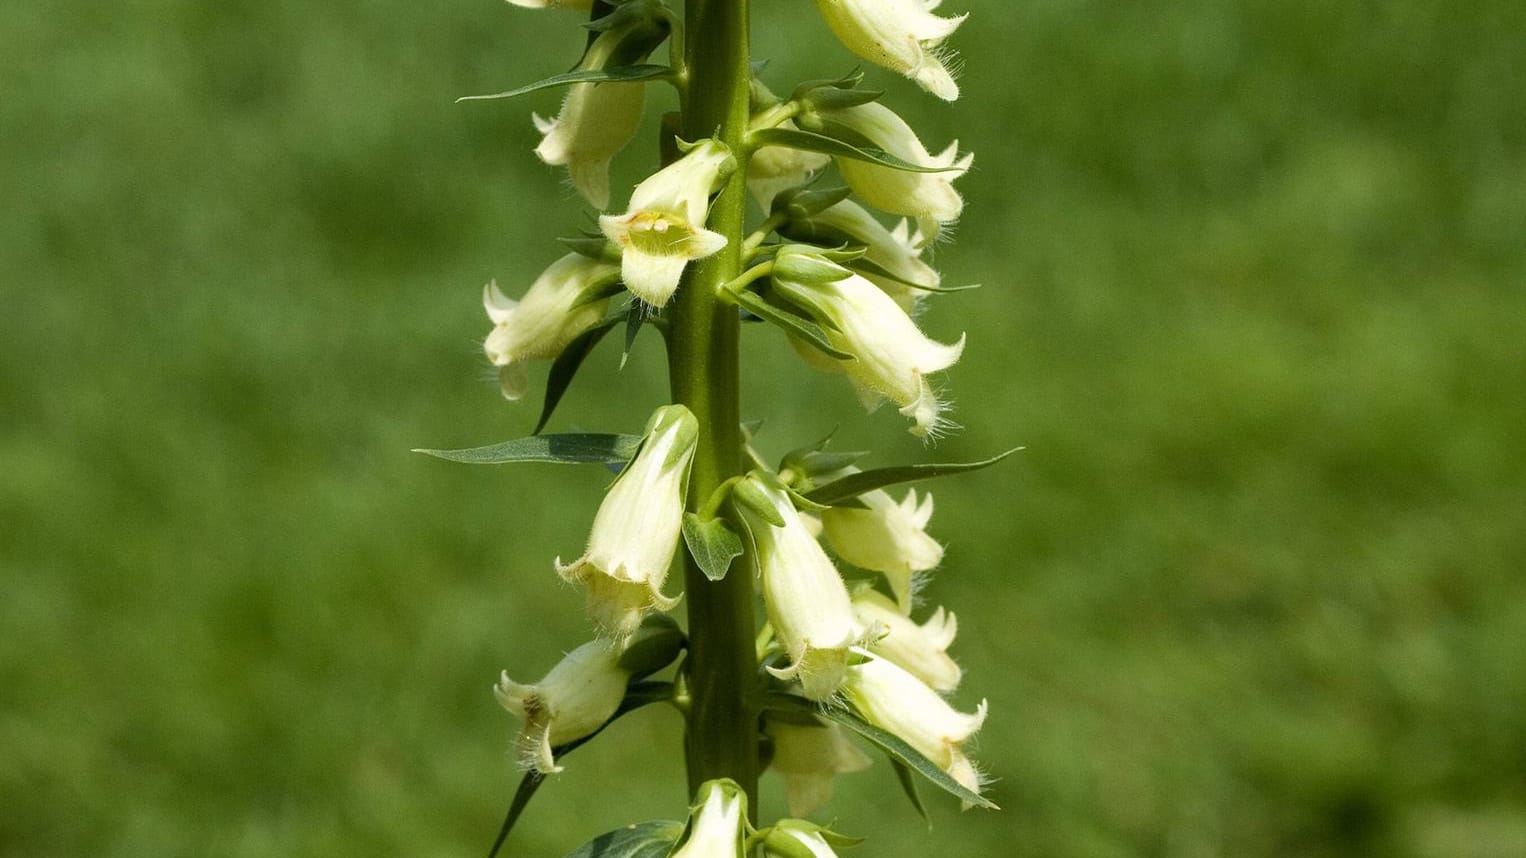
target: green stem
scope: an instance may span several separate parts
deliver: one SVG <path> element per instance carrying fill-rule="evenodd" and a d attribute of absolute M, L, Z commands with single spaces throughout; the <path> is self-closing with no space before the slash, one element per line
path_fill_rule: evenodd
<path fill-rule="evenodd" d="M 739 318 L 735 307 L 717 299 L 717 291 L 740 273 L 745 232 L 746 135 L 749 116 L 750 57 L 747 0 L 687 0 L 685 13 L 687 92 L 682 127 L 688 141 L 717 135 L 736 155 L 740 163 L 712 205 L 707 226 L 729 239 L 723 251 L 692 264 L 671 306 L 671 334 L 667 343 L 672 399 L 689 407 L 698 420 L 700 430 L 688 495 L 692 508 L 701 505 L 723 482 L 743 471 L 739 399 Z M 711 582 L 686 554 L 685 595 L 689 620 L 688 686 L 691 700 L 686 738 L 686 754 L 690 793 L 706 780 L 722 777 L 734 779 L 748 793 L 751 813 L 757 809 L 759 687 L 754 649 L 754 589 L 745 563 L 737 563 L 721 582 Z"/>

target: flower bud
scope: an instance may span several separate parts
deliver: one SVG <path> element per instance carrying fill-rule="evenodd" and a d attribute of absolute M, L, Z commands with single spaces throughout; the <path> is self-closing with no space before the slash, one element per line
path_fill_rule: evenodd
<path fill-rule="evenodd" d="M 835 774 L 861 771 L 870 765 L 870 759 L 848 739 L 841 727 L 830 723 L 800 724 L 770 716 L 765 724 L 765 731 L 772 741 L 773 753 L 769 767 L 783 775 L 789 812 L 795 816 L 809 816 L 825 806 L 830 800 Z"/>
<path fill-rule="evenodd" d="M 866 647 L 875 654 L 893 662 L 938 692 L 951 692 L 957 688 L 962 676 L 961 668 L 946 652 L 957 632 L 956 617 L 939 606 L 924 624 L 919 625 L 905 615 L 897 605 L 881 594 L 865 588 L 853 596 L 853 606 L 868 641 Z"/>
<path fill-rule="evenodd" d="M 570 85 L 558 115 L 553 121 L 533 116 L 536 129 L 544 136 L 535 153 L 548 165 L 567 166 L 572 185 L 593 207 L 602 210 L 609 206 L 609 162 L 638 132 L 644 108 L 645 82 L 589 82 Z M 624 3 L 599 20 L 599 32 L 575 70 L 596 71 L 641 62 L 668 34 L 670 26 L 658 3 L 643 1 Z M 550 0 L 550 4 L 589 9 L 589 2 L 572 3 Z M 543 6 L 544 0 L 529 0 Z"/>
<path fill-rule="evenodd" d="M 687 261 L 712 255 L 726 245 L 726 237 L 704 228 L 710 197 L 737 165 L 728 148 L 717 140 L 707 139 L 689 147 L 684 156 L 641 182 L 633 192 L 626 214 L 600 216 L 601 231 L 622 250 L 622 275 L 628 289 L 643 301 L 657 308 L 664 307 L 676 289 Z"/>
<path fill-rule="evenodd" d="M 863 260 L 883 271 L 884 275 L 871 271 L 859 270 L 863 275 L 893 298 L 908 313 L 912 312 L 925 292 L 917 288 L 936 289 L 941 285 L 941 275 L 921 259 L 922 235 L 912 236 L 904 218 L 894 230 L 887 229 L 864 208 L 849 200 L 843 200 L 812 215 L 791 220 L 782 227 L 782 233 L 792 239 L 822 245 L 859 244 L 865 247 Z"/>
<path fill-rule="evenodd" d="M 505 671 L 493 690 L 498 701 L 508 711 L 525 719 L 517 741 L 522 767 L 545 775 L 563 771 L 554 761 L 553 749 L 592 734 L 614 715 L 625 695 L 629 673 L 619 666 L 621 653 L 600 640 L 582 645 L 565 656 L 540 682 L 533 685 L 516 684 Z"/>
<path fill-rule="evenodd" d="M 876 102 L 821 113 L 821 118 L 841 124 L 890 154 L 917 166 L 947 168 L 938 172 L 910 172 L 867 162 L 843 158 L 838 159 L 838 168 L 844 180 L 862 200 L 882 211 L 915 218 L 925 242 L 936 239 L 941 225 L 958 220 L 963 208 L 963 199 L 953 187 L 953 182 L 965 174 L 973 161 L 973 154 L 959 156 L 957 140 L 935 156 L 927 150 L 907 123 L 888 108 Z"/>
<path fill-rule="evenodd" d="M 747 478 L 751 489 L 763 496 L 785 523 L 781 528 L 773 525 L 745 505 L 738 505 L 756 548 L 767 615 L 791 663 L 787 669 L 767 668 L 779 679 L 800 681 L 805 697 L 818 701 L 830 700 L 838 690 L 848 664 L 849 648 L 856 640 L 856 622 L 845 585 L 829 558 L 805 525 L 785 490 L 754 475 Z"/>
<path fill-rule="evenodd" d="M 849 703 L 867 722 L 896 735 L 971 791 L 980 792 L 981 777 L 963 751 L 963 746 L 980 728 L 987 714 L 987 703 L 983 700 L 974 714 L 957 712 L 935 691 L 919 679 L 887 659 L 871 656 L 850 668 L 842 690 Z"/>
<path fill-rule="evenodd" d="M 951 58 L 950 52 L 940 49 L 940 44 L 961 25 L 967 16 L 943 18 L 930 13 L 937 3 L 924 0 L 818 0 L 819 9 L 831 29 L 848 49 L 865 60 L 897 72 L 913 80 L 925 90 L 944 100 L 952 101 L 958 98 L 959 90 L 947 65 Z"/>
<path fill-rule="evenodd" d="M 686 837 L 681 846 L 670 854 L 670 858 L 744 858 L 744 840 L 746 833 L 746 795 L 735 782 L 727 778 L 704 782 L 695 795 L 697 804 L 691 811 Z"/>
<path fill-rule="evenodd" d="M 681 404 L 659 407 L 649 422 L 641 447 L 610 488 L 595 517 L 585 555 L 565 567 L 558 557 L 555 568 L 564 580 L 581 584 L 586 590 L 587 610 L 601 634 L 622 643 L 631 637 L 648 611 L 671 609 L 678 601 L 660 592 L 679 539 L 689 470 L 699 430 L 694 416 Z"/>
<path fill-rule="evenodd" d="M 877 489 L 860 495 L 859 499 L 868 508 L 832 507 L 822 513 L 823 530 L 830 545 L 839 556 L 855 566 L 884 574 L 903 614 L 910 611 L 916 587 L 916 575 L 934 568 L 942 561 L 943 547 L 926 533 L 925 529 L 933 511 L 932 495 L 924 495 L 919 504 L 915 489 L 910 490 L 900 503 L 895 502 L 887 491 Z M 855 472 L 857 468 L 850 468 L 845 473 Z"/>
<path fill-rule="evenodd" d="M 587 300 L 590 294 L 596 296 L 602 283 L 611 283 L 618 274 L 618 267 L 572 253 L 556 261 L 541 274 L 519 301 L 507 298 L 493 282 L 484 288 L 483 305 L 495 327 L 484 342 L 484 351 L 493 365 L 499 368 L 500 386 L 505 398 L 516 401 L 525 394 L 528 384 L 524 362 L 531 359 L 555 359 L 570 342 L 602 319 L 610 302 L 609 297 Z"/>
<path fill-rule="evenodd" d="M 833 848 L 856 845 L 862 839 L 844 837 L 814 823 L 799 819 L 782 819 L 770 827 L 763 841 L 765 858 L 838 858 Z"/>
<path fill-rule="evenodd" d="M 816 353 L 810 346 L 791 341 L 814 367 L 828 365 L 848 375 L 865 407 L 872 408 L 885 398 L 901 406 L 900 413 L 914 420 L 910 432 L 918 436 L 935 435 L 948 426 L 942 415 L 947 406 L 934 393 L 926 377 L 954 365 L 963 351 L 964 337 L 949 345 L 935 342 L 922 333 L 897 302 L 859 274 L 851 274 L 833 282 L 798 283 L 780 276 L 777 261 L 773 287 L 793 302 L 809 310 L 820 321 L 830 346 L 854 356 L 854 361 L 837 361 Z"/>

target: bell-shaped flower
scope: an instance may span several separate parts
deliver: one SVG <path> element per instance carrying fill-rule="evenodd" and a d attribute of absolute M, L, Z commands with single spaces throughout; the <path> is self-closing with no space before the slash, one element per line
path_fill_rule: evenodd
<path fill-rule="evenodd" d="M 795 816 L 809 816 L 829 803 L 835 775 L 860 771 L 870 766 L 870 758 L 849 740 L 841 727 L 832 723 L 804 724 L 769 716 L 765 724 L 765 731 L 772 743 L 773 753 L 768 767 L 784 776 L 788 812 Z"/>
<path fill-rule="evenodd" d="M 837 370 L 847 374 L 865 407 L 872 408 L 885 398 L 900 406 L 900 413 L 914 420 L 910 432 L 918 436 L 935 435 L 949 425 L 942 415 L 947 405 L 936 396 L 927 377 L 953 365 L 963 352 L 964 336 L 952 344 L 941 344 L 927 337 L 896 301 L 862 276 L 837 266 L 839 280 L 812 277 L 812 283 L 792 279 L 793 253 L 787 249 L 780 252 L 776 260 L 773 279 L 774 288 L 817 318 L 831 347 L 853 356 L 850 361 L 831 361 Z M 816 355 L 810 346 L 792 340 L 797 350 L 816 366 L 823 366 L 825 355 Z"/>
<path fill-rule="evenodd" d="M 917 585 L 917 575 L 935 568 L 942 560 L 944 548 L 925 531 L 933 511 L 932 494 L 925 494 L 919 502 L 914 488 L 898 504 L 886 490 L 877 489 L 858 496 L 866 508 L 832 507 L 822 512 L 823 530 L 832 549 L 842 558 L 855 566 L 884 574 L 903 614 L 909 612 Z"/>
<path fill-rule="evenodd" d="M 737 165 L 727 146 L 717 140 L 706 139 L 690 146 L 684 156 L 641 182 L 633 191 L 626 214 L 601 216 L 599 222 L 602 233 L 622 249 L 622 275 L 627 288 L 645 303 L 659 308 L 665 306 L 676 289 L 685 266 L 691 260 L 711 256 L 726 245 L 726 237 L 704 228 L 711 196 Z"/>
<path fill-rule="evenodd" d="M 728 779 L 719 779 L 704 782 L 695 793 L 696 804 L 691 811 L 684 841 L 670 854 L 668 858 L 745 858 L 744 844 L 746 835 L 746 795 L 736 783 Z"/>
<path fill-rule="evenodd" d="M 806 526 L 783 487 L 753 475 L 746 478 L 785 524 L 777 527 L 744 504 L 738 505 L 755 546 L 767 616 L 791 663 L 785 668 L 767 668 L 779 679 L 799 681 L 805 697 L 821 702 L 832 699 L 840 686 L 849 661 L 849 648 L 857 640 L 856 623 L 846 586 L 830 559 Z"/>
<path fill-rule="evenodd" d="M 638 132 L 644 109 L 645 82 L 606 81 L 577 83 L 569 86 L 559 113 L 552 121 L 534 115 L 535 128 L 544 136 L 534 152 L 548 165 L 567 167 L 572 186 L 594 207 L 603 211 L 609 204 L 609 166 L 612 159 Z M 599 71 L 642 62 L 668 34 L 671 26 L 659 4 L 648 0 L 623 3 L 599 21 L 599 33 L 587 50 L 575 71 Z M 526 4 L 589 8 L 589 2 L 529 0 Z"/>
<path fill-rule="evenodd" d="M 917 624 L 893 602 L 878 592 L 866 588 L 853 596 L 853 607 L 867 638 L 866 648 L 878 656 L 890 660 L 938 692 L 947 693 L 956 689 L 962 677 L 961 667 L 946 653 L 957 632 L 956 617 L 941 607 L 937 608 L 925 623 Z"/>
<path fill-rule="evenodd" d="M 942 99 L 952 101 L 958 98 L 959 89 L 948 66 L 953 58 L 941 45 L 963 22 L 967 16 L 948 18 L 936 16 L 931 11 L 938 3 L 925 0 L 817 0 L 821 13 L 831 29 L 848 49 L 868 62 L 890 69 L 912 79 L 925 90 Z"/>
<path fill-rule="evenodd" d="M 498 368 L 501 390 L 506 399 L 517 400 L 525 394 L 528 384 L 524 363 L 532 359 L 555 359 L 570 342 L 602 319 L 610 303 L 609 288 L 618 280 L 619 268 L 572 252 L 559 259 L 545 270 L 518 301 L 507 298 L 493 282 L 484 288 L 483 305 L 494 327 L 483 344 L 488 359 Z"/>
<path fill-rule="evenodd" d="M 845 837 L 814 823 L 800 819 L 782 819 L 770 826 L 763 840 L 763 858 L 838 858 L 834 848 L 857 845 L 862 839 Z"/>
<path fill-rule="evenodd" d="M 928 290 L 941 286 L 941 275 L 920 257 L 925 244 L 920 233 L 912 235 L 905 218 L 893 229 L 888 229 L 863 207 L 849 200 L 842 201 L 806 217 L 790 220 L 780 231 L 789 238 L 825 246 L 847 243 L 862 245 L 865 249 L 863 261 L 869 265 L 851 264 L 854 268 L 896 300 L 910 314 Z"/>
<path fill-rule="evenodd" d="M 586 592 L 587 610 L 601 634 L 622 643 L 635 631 L 644 615 L 653 610 L 668 611 L 678 601 L 661 592 L 681 531 L 688 476 L 698 434 L 697 420 L 683 405 L 670 405 L 659 408 L 648 423 L 640 449 L 614 482 L 596 514 L 586 553 L 571 564 L 555 563 L 562 579 L 582 585 Z"/>
<path fill-rule="evenodd" d="M 555 761 L 552 749 L 592 734 L 613 716 L 623 699 L 630 673 L 621 666 L 621 652 L 602 641 L 592 641 L 568 653 L 538 684 L 524 685 L 513 682 L 505 671 L 493 690 L 503 708 L 525 719 L 516 743 L 523 767 L 545 775 L 562 771 Z"/>
<path fill-rule="evenodd" d="M 890 109 L 876 102 L 821 112 L 821 117 L 840 124 L 864 137 L 876 146 L 906 162 L 922 167 L 943 168 L 936 172 L 912 172 L 858 160 L 838 158 L 838 166 L 844 180 L 857 195 L 871 206 L 883 211 L 915 218 L 925 242 L 935 239 L 941 226 L 958 220 L 963 208 L 963 200 L 952 183 L 965 174 L 973 162 L 973 154 L 959 155 L 957 140 L 935 156 L 927 150 L 907 123 Z"/>
<path fill-rule="evenodd" d="M 972 792 L 980 792 L 981 782 L 979 774 L 964 752 L 964 744 L 981 728 L 987 713 L 987 703 L 983 700 L 974 714 L 959 713 L 926 683 L 886 658 L 868 656 L 864 661 L 850 668 L 842 690 L 847 701 L 864 720 L 897 736 Z"/>

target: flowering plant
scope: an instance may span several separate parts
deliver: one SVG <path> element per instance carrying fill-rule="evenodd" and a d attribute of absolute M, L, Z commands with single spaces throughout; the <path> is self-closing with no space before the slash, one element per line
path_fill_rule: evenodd
<path fill-rule="evenodd" d="M 565 757 L 623 714 L 650 703 L 668 702 L 687 719 L 688 813 L 603 834 L 573 853 L 586 858 L 772 856 L 825 858 L 857 842 L 808 819 L 829 803 L 834 777 L 869 767 L 867 749 L 883 752 L 918 810 L 917 775 L 972 807 L 994 807 L 968 749 L 988 710 L 949 703 L 964 674 L 948 652 L 957 626 L 942 606 L 923 614 L 918 594 L 945 551 L 929 531 L 932 495 L 892 486 L 992 465 L 1006 454 L 980 462 L 863 468 L 863 454 L 830 451 L 825 441 L 793 450 L 771 467 L 754 447 L 739 414 L 740 329 L 744 320 L 778 327 L 808 366 L 845 376 L 867 408 L 892 401 L 914 435 L 931 439 L 952 429 L 940 376 L 958 362 L 966 342 L 930 339 L 915 321 L 928 297 L 952 291 L 922 255 L 964 209 L 956 184 L 973 160 L 953 142 L 936 155 L 857 73 L 799 84 L 782 99 L 760 79 L 750 57 L 748 0 L 686 0 L 682 16 L 660 0 L 510 0 L 519 7 L 587 11 L 588 47 L 572 71 L 484 99 L 514 97 L 554 87 L 568 88 L 557 118 L 535 121 L 544 136 L 536 152 L 548 164 L 565 165 L 581 198 L 599 209 L 598 233 L 563 241 L 571 248 L 516 300 L 492 284 L 483 295 L 492 330 L 483 346 L 510 401 L 529 394 L 528 360 L 552 360 L 539 420 L 530 436 L 470 450 L 423 450 L 441 458 L 476 463 L 543 461 L 602 464 L 617 472 L 594 518 L 584 554 L 554 569 L 583 590 L 594 639 L 574 649 L 537 684 L 514 683 L 505 672 L 493 693 L 520 721 L 517 755 L 525 771 L 495 851 L 543 782 L 566 767 Z M 588 353 L 613 327 L 624 325 L 627 342 L 648 323 L 665 335 L 672 400 L 654 409 L 640 434 L 541 434 Z M 965 18 L 935 16 L 925 0 L 818 0 L 824 22 L 851 51 L 951 102 L 958 94 L 945 41 Z M 609 164 L 635 135 L 651 82 L 675 88 L 680 109 L 663 123 L 664 163 L 634 188 L 623 211 L 609 211 Z M 769 768 L 785 779 L 791 819 L 760 820 L 757 779 Z M 687 629 L 666 614 L 686 601 Z M 682 564 L 681 585 L 669 581 L 674 560 Z M 667 64 L 650 61 L 665 40 Z M 902 218 L 888 226 L 871 209 Z M 843 186 L 820 181 L 834 168 Z"/>

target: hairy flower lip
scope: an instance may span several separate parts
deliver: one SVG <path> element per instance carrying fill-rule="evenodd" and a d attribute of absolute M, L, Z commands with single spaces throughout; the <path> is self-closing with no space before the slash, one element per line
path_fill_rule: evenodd
<path fill-rule="evenodd" d="M 946 101 L 958 99 L 959 89 L 948 62 L 952 55 L 939 47 L 966 20 L 967 15 L 948 18 L 933 15 L 930 10 L 938 4 L 915 0 L 818 0 L 818 8 L 829 27 L 846 48 L 867 61 L 889 69 L 913 80 L 926 91 Z"/>
<path fill-rule="evenodd" d="M 562 772 L 553 755 L 553 748 L 590 735 L 611 718 L 623 699 L 630 673 L 619 665 L 620 653 L 601 640 L 584 644 L 566 655 L 540 682 L 528 685 L 516 683 L 504 672 L 492 690 L 501 706 L 525 720 L 517 741 L 522 767 L 545 775 Z"/>

